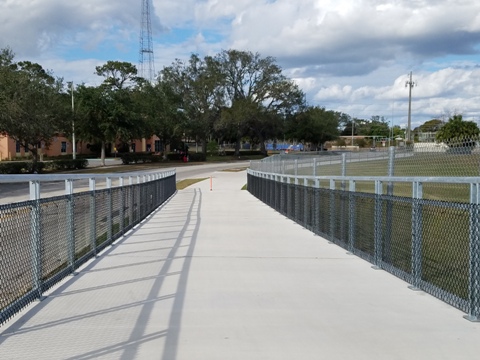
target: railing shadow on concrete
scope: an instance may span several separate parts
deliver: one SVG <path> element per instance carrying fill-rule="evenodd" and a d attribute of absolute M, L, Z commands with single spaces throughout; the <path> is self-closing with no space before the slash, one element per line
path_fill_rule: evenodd
<path fill-rule="evenodd" d="M 114 354 L 120 359 L 136 358 L 141 346 L 156 339 L 163 338 L 165 343 L 161 359 L 174 359 L 177 353 L 185 295 L 190 269 L 201 221 L 200 213 L 202 201 L 202 190 L 194 189 L 183 193 L 182 206 L 163 208 L 168 204 L 168 200 L 148 216 L 148 221 L 144 221 L 117 242 L 114 247 L 109 247 L 103 252 L 101 257 L 95 259 L 81 268 L 76 277 L 69 279 L 57 288 L 44 300 L 31 309 L 17 322 L 9 328 L 9 332 L 17 334 L 24 332 L 32 332 L 88 319 L 100 318 L 105 315 L 119 316 L 126 311 L 135 310 L 137 320 L 131 324 L 130 335 L 126 337 L 122 332 L 111 335 L 113 340 L 105 347 L 103 342 L 98 342 L 98 348 L 76 355 L 75 359 L 91 359 Z M 91 293 L 89 297 L 94 298 L 96 292 L 124 286 L 132 286 L 146 282 L 150 282 L 146 295 L 139 302 L 126 299 L 119 304 L 103 309 L 70 316 L 24 328 L 24 324 L 28 324 L 28 319 L 33 317 L 57 299 L 77 295 L 81 293 Z M 168 326 L 164 329 L 157 327 L 153 332 L 146 319 L 151 319 L 155 324 L 152 314 L 160 302 L 172 302 L 170 313 L 164 313 L 169 317 Z M 73 282 L 78 283 L 82 277 L 91 276 L 98 277 L 100 273 L 111 282 L 96 286 L 71 290 Z M 137 261 L 137 253 L 152 252 L 152 247 L 159 252 L 169 251 L 163 256 Z M 149 269 L 157 268 L 157 272 L 147 276 L 136 277 L 136 269 L 145 269 L 146 265 Z M 124 273 L 124 269 L 133 274 L 133 278 L 127 280 L 115 281 L 113 274 Z M 167 289 L 164 281 L 175 281 L 175 292 L 169 292 L 172 284 Z M 165 221 L 172 218 L 177 219 L 176 231 L 172 231 L 171 223 Z M 120 260 L 120 265 L 112 265 L 123 256 L 127 256 L 128 261 Z M 3 337 L 0 342 L 4 341 L 7 337 Z M 165 246 L 163 240 L 170 245 Z M 130 252 L 130 248 L 137 249 Z M 98 266 L 102 260 L 102 267 Z"/>

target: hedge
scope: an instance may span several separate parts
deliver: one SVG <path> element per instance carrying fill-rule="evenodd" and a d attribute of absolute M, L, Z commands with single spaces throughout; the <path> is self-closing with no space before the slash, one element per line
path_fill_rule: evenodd
<path fill-rule="evenodd" d="M 88 161 L 85 159 L 81 159 L 71 160 L 66 159 L 62 160 L 56 160 L 44 162 L 37 162 L 35 171 L 33 168 L 33 161 L 16 161 L 0 162 L 0 174 L 17 174 L 34 173 L 32 172 L 40 173 L 46 170 L 53 171 L 83 169 L 88 166 Z"/>
<path fill-rule="evenodd" d="M 123 153 L 119 154 L 123 164 L 127 165 L 128 164 L 135 163 L 135 164 L 140 162 L 144 163 L 151 162 L 160 162 L 162 159 L 162 157 L 158 155 L 154 155 L 153 153 L 149 152 L 144 152 L 136 153 L 131 152 L 127 153 Z"/>

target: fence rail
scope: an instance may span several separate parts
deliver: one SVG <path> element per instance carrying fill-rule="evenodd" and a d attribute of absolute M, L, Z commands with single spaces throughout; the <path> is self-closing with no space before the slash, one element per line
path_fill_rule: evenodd
<path fill-rule="evenodd" d="M 479 220 L 480 192 L 480 177 L 408 177 L 386 176 L 381 177 L 359 176 L 311 176 L 260 171 L 248 169 L 248 190 L 266 204 L 315 233 L 344 248 L 350 252 L 395 275 L 411 284 L 412 288 L 423 290 L 467 313 L 466 318 L 472 321 L 480 321 L 480 224 Z M 462 186 L 468 190 L 468 201 L 449 201 L 423 198 L 424 187 L 431 184 Z M 410 188 L 409 195 L 399 196 L 393 194 L 396 187 Z M 369 186 L 360 189 L 360 184 Z"/>
<path fill-rule="evenodd" d="M 146 174 L 62 175 L 49 176 L 43 175 L 23 175 L 1 176 L 0 183 L 29 182 L 30 200 L 0 205 L 0 326 L 28 304 L 43 297 L 43 292 L 68 275 L 73 274 L 77 268 L 132 228 L 175 193 L 176 189 L 176 175 L 174 171 Z M 49 181 L 65 181 L 64 195 L 48 197 L 41 193 L 41 186 Z M 74 183 L 88 180 L 88 188 L 84 191 L 75 192 Z M 96 190 L 96 184 L 103 181 L 106 187 Z"/>

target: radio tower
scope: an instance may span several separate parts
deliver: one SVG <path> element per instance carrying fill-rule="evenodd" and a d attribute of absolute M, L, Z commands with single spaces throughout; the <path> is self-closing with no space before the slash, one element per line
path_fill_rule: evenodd
<path fill-rule="evenodd" d="M 141 23 L 140 41 L 139 62 L 139 75 L 147 80 L 151 82 L 154 80 L 154 75 L 155 71 L 154 66 L 154 57 L 152 41 L 152 35 L 150 15 L 150 4 L 151 0 L 142 0 Z"/>

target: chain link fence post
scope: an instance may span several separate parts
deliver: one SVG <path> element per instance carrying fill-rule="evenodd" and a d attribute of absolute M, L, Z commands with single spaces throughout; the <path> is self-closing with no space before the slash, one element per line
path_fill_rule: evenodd
<path fill-rule="evenodd" d="M 385 238 L 384 259 L 388 264 L 392 264 L 392 250 L 391 245 L 393 222 L 393 201 L 389 198 L 386 203 L 386 217 Z M 393 147 L 389 147 L 388 176 L 393 178 L 394 174 L 395 152 L 395 147 L 391 146 Z M 387 182 L 387 194 L 389 197 L 393 196 L 393 191 L 394 187 L 393 182 Z"/>
<path fill-rule="evenodd" d="M 96 242 L 97 234 L 96 228 L 97 222 L 96 224 L 97 219 L 96 212 L 96 182 L 95 178 L 89 178 L 90 201 L 90 234 L 91 248 L 93 256 L 97 258 L 97 246 Z"/>
<path fill-rule="evenodd" d="M 120 203 L 119 214 L 120 220 L 119 218 L 120 226 L 120 230 L 122 237 L 125 233 L 125 223 L 124 214 L 126 205 L 125 200 L 124 178 L 120 177 L 119 179 L 120 193 Z"/>
<path fill-rule="evenodd" d="M 304 178 L 303 186 L 304 198 L 304 202 L 303 200 L 304 205 L 303 214 L 304 219 L 303 223 L 305 228 L 309 229 L 309 222 L 308 220 L 310 216 L 309 208 L 310 206 L 310 200 L 308 194 L 308 179 Z"/>
<path fill-rule="evenodd" d="M 65 179 L 65 192 L 67 203 L 66 211 L 67 223 L 67 238 L 68 246 L 67 244 L 68 254 L 68 266 L 72 275 L 75 275 L 75 231 L 74 208 L 73 185 L 73 180 L 69 179 Z"/>
<path fill-rule="evenodd" d="M 356 206 L 356 200 L 354 194 L 356 190 L 356 184 L 354 180 L 350 180 L 349 185 L 349 230 L 348 245 L 348 249 L 349 253 L 354 253 L 355 233 L 355 228 Z"/>
<path fill-rule="evenodd" d="M 330 238 L 330 242 L 334 243 L 334 236 L 335 220 L 336 216 L 335 205 L 335 192 L 336 184 L 334 180 L 330 178 L 330 222 L 330 226 L 329 232 Z"/>
<path fill-rule="evenodd" d="M 30 232 L 31 240 L 31 248 L 32 276 L 32 289 L 37 297 L 40 301 L 44 299 L 42 285 L 42 259 L 41 255 L 42 243 L 41 218 L 40 189 L 40 181 L 30 181 L 29 184 L 30 189 L 31 211 L 31 228 Z"/>
<path fill-rule="evenodd" d="M 463 317 L 469 321 L 480 322 L 480 225 L 479 216 L 480 194 L 479 183 L 475 183 L 470 185 L 470 200 L 471 204 L 470 211 L 469 254 L 470 263 L 469 276 L 469 294 L 468 299 L 469 303 L 468 310 L 469 308 L 468 314 Z"/>
<path fill-rule="evenodd" d="M 374 218 L 374 269 L 381 269 L 382 249 L 382 202 L 381 197 L 383 193 L 383 185 L 382 181 L 375 180 L 375 185 Z"/>
<path fill-rule="evenodd" d="M 413 181 L 412 218 L 412 285 L 409 289 L 415 290 L 419 290 L 421 285 L 422 271 L 422 229 L 423 225 L 422 212 L 422 206 L 421 202 L 423 197 L 423 187 L 421 182 Z"/>
<path fill-rule="evenodd" d="M 107 244 L 110 243 L 113 247 L 113 237 L 112 233 L 113 221 L 113 216 L 112 214 L 113 210 L 113 206 L 112 201 L 113 203 L 112 194 L 112 181 L 111 177 L 106 177 L 107 197 Z"/>
<path fill-rule="evenodd" d="M 321 202 L 320 195 L 320 180 L 317 178 L 315 178 L 314 200 L 314 230 L 315 234 L 319 235 L 320 231 L 320 200 Z"/>
<path fill-rule="evenodd" d="M 347 223 L 345 218 L 346 210 L 346 181 L 342 180 L 341 184 L 340 207 L 340 222 L 339 226 L 340 230 L 340 241 L 347 243 L 345 232 L 346 228 L 349 223 Z M 344 178 L 347 174 L 347 154 L 343 152 L 342 157 L 342 172 L 341 174 Z"/>

